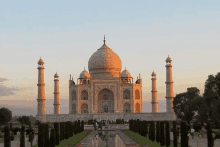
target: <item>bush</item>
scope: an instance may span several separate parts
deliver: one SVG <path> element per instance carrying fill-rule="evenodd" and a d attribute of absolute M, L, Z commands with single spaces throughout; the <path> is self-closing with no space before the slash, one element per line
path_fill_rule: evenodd
<path fill-rule="evenodd" d="M 24 134 L 25 130 L 25 126 L 22 126 L 21 132 L 20 143 L 20 147 L 25 147 L 25 139 Z"/>
<path fill-rule="evenodd" d="M 11 141 L 10 132 L 10 128 L 7 126 L 5 126 L 4 132 L 5 130 L 4 139 L 4 147 L 10 147 L 11 145 Z"/>
<path fill-rule="evenodd" d="M 35 131 L 31 128 L 32 129 L 28 129 L 25 131 L 27 136 L 28 134 L 29 136 L 30 132 L 35 133 L 33 132 Z"/>
<path fill-rule="evenodd" d="M 14 141 L 14 135 L 11 135 L 11 141 Z"/>

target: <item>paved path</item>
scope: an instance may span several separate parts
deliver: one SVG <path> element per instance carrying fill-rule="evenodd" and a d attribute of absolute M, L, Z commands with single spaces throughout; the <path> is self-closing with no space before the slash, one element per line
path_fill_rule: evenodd
<path fill-rule="evenodd" d="M 14 141 L 11 141 L 11 147 L 20 147 L 20 141 L 19 139 L 18 141 L 16 136 Z M 31 145 L 29 141 L 28 142 L 28 138 L 25 138 L 25 147 L 31 147 Z M 33 142 L 33 146 L 37 144 L 37 136 L 36 134 Z M 4 147 L 4 143 L 0 143 L 0 147 Z"/>
<path fill-rule="evenodd" d="M 194 136 L 194 138 L 193 140 L 191 135 L 189 138 L 189 146 L 192 147 L 197 147 L 197 143 L 198 145 L 198 147 L 207 147 L 208 146 L 207 142 L 207 138 L 203 138 L 201 139 L 197 137 L 199 136 Z M 213 147 L 220 147 L 220 139 L 216 139 L 214 143 L 215 146 Z M 171 131 L 170 136 L 170 138 L 173 142 L 173 134 Z M 180 143 L 181 138 L 180 140 L 179 138 L 178 142 Z"/>

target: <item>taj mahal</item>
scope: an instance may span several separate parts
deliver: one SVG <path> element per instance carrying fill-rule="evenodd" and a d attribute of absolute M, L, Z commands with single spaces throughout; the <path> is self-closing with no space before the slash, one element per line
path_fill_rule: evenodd
<path fill-rule="evenodd" d="M 44 62 L 41 58 L 38 62 L 38 96 L 37 100 L 38 104 L 36 119 L 45 122 L 60 122 L 80 120 L 87 121 L 91 119 L 104 120 L 115 120 L 119 118 L 126 120 L 132 119 L 149 120 L 176 120 L 176 117 L 173 111 L 173 87 L 171 58 L 168 56 L 166 60 L 166 98 L 166 112 L 158 112 L 158 108 L 156 84 L 156 75 L 154 71 L 151 75 L 152 85 L 152 113 L 142 113 L 142 81 L 140 73 L 137 77 L 137 80 L 134 79 L 126 68 L 122 72 L 122 63 L 120 57 L 110 48 L 106 44 L 105 36 L 103 45 L 92 54 L 88 62 L 88 71 L 84 70 L 79 75 L 79 77 L 75 82 L 70 74 L 69 85 L 69 114 L 60 114 L 59 89 L 59 75 L 55 72 L 54 79 L 54 114 L 45 114 L 45 100 L 46 102 L 44 86 L 45 86 L 44 79 Z"/>

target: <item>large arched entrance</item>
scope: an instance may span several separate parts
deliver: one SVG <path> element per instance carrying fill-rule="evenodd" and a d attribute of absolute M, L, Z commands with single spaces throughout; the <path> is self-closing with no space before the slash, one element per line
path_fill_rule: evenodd
<path fill-rule="evenodd" d="M 88 113 L 88 105 L 84 103 L 83 105 L 82 103 L 81 109 L 81 113 Z"/>
<path fill-rule="evenodd" d="M 98 113 L 114 113 L 114 95 L 112 91 L 106 88 L 104 89 L 103 89 L 99 92 L 98 97 Z"/>
<path fill-rule="evenodd" d="M 130 104 L 129 103 L 125 103 L 123 107 L 124 113 L 130 113 Z"/>
<path fill-rule="evenodd" d="M 140 113 L 140 105 L 137 101 L 135 108 L 136 108 L 136 113 Z"/>

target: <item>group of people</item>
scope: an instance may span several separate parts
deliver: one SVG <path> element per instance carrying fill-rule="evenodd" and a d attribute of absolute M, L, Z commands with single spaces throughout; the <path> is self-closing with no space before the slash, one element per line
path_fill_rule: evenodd
<path fill-rule="evenodd" d="M 109 122 L 104 120 L 98 123 L 95 119 L 93 126 L 94 125 L 95 130 L 97 130 L 99 128 L 102 130 L 104 126 L 106 126 Z"/>
<path fill-rule="evenodd" d="M 194 137 L 194 134 L 195 130 L 194 129 L 190 129 L 192 130 L 189 130 L 187 136 L 188 136 L 188 140 L 189 142 L 189 138 L 191 134 L 193 140 Z M 200 139 L 203 138 L 203 133 L 201 129 L 198 131 L 198 136 Z M 180 130 L 181 129 L 177 128 L 177 141 L 179 139 L 181 135 Z M 216 137 L 215 133 L 212 131 L 212 138 L 213 144 L 214 146 L 214 142 L 216 138 Z"/>

